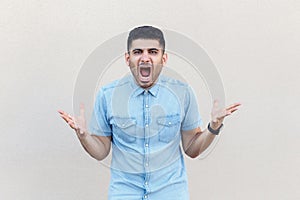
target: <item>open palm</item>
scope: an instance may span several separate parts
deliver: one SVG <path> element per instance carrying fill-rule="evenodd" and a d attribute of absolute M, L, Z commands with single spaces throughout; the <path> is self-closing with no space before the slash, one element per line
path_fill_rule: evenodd
<path fill-rule="evenodd" d="M 213 123 L 215 127 L 219 127 L 222 124 L 225 117 L 230 115 L 237 110 L 238 110 L 238 107 L 242 104 L 238 103 L 235 103 L 225 108 L 221 108 L 219 107 L 219 103 L 216 99 L 213 104 L 213 107 L 211 113 L 211 117 L 212 123 Z"/>

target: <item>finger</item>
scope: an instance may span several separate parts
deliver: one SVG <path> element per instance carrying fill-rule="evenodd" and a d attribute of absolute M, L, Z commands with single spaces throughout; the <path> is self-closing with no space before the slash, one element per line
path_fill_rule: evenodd
<path fill-rule="evenodd" d="M 238 110 L 238 108 L 234 108 L 236 109 L 233 109 L 226 111 L 226 115 L 224 116 L 229 116 L 230 115 L 236 111 Z"/>
<path fill-rule="evenodd" d="M 76 125 L 74 117 L 71 117 L 73 116 L 66 114 L 68 113 L 63 113 L 65 114 L 60 114 L 60 115 L 64 120 L 65 122 L 69 124 L 71 128 L 75 129 L 76 127 Z"/>
<path fill-rule="evenodd" d="M 59 111 L 60 115 L 64 115 L 63 116 L 71 118 L 72 116 L 63 111 L 59 110 L 58 113 Z"/>
<path fill-rule="evenodd" d="M 66 116 L 61 114 L 60 116 L 64 119 L 65 122 L 66 120 L 67 124 L 69 122 L 69 118 Z"/>
<path fill-rule="evenodd" d="M 73 127 L 75 130 L 78 129 L 78 121 L 75 117 L 71 116 L 71 120 L 73 121 Z"/>
<path fill-rule="evenodd" d="M 75 122 L 75 117 L 74 117 L 70 115 L 66 115 L 69 117 L 67 118 Z"/>
<path fill-rule="evenodd" d="M 60 110 L 57 111 L 61 114 L 64 114 L 64 111 Z"/>
<path fill-rule="evenodd" d="M 75 123 L 73 120 L 63 115 L 60 116 L 64 119 L 64 120 L 71 128 L 75 129 L 76 128 Z"/>
<path fill-rule="evenodd" d="M 228 110 L 229 110 L 236 107 L 242 105 L 238 103 L 235 103 L 231 105 L 226 108 Z"/>
<path fill-rule="evenodd" d="M 77 129 L 79 132 L 79 127 L 78 127 L 76 122 L 75 117 L 72 116 L 61 110 L 59 110 L 57 111 L 61 114 L 60 115 L 69 126 L 77 132 Z"/>
<path fill-rule="evenodd" d="M 76 118 L 76 124 L 75 122 L 76 128 L 77 128 L 79 133 L 82 134 L 86 131 L 86 129 L 85 120 L 80 117 Z"/>
<path fill-rule="evenodd" d="M 64 111 L 60 110 L 58 110 L 58 114 L 59 113 L 61 117 L 66 116 L 66 113 Z"/>
<path fill-rule="evenodd" d="M 226 111 L 233 112 L 239 109 L 239 107 L 237 106 L 235 107 L 234 107 L 230 109 L 229 109 Z"/>
<path fill-rule="evenodd" d="M 84 117 L 85 116 L 85 112 L 84 105 L 82 102 L 80 105 L 80 116 Z"/>
<path fill-rule="evenodd" d="M 64 120 L 68 122 L 68 121 L 73 120 L 73 117 L 72 116 L 65 113 L 66 114 L 60 114 L 60 115 Z"/>
<path fill-rule="evenodd" d="M 232 109 L 231 112 L 232 113 L 238 110 L 238 108 L 234 108 L 236 109 Z"/>
<path fill-rule="evenodd" d="M 74 122 L 72 121 L 71 121 L 68 123 L 71 128 L 75 130 L 77 129 Z"/>
<path fill-rule="evenodd" d="M 232 112 L 238 110 L 238 108 L 233 108 L 226 110 L 226 112 Z"/>
<path fill-rule="evenodd" d="M 61 110 L 58 110 L 59 114 L 62 116 L 68 117 L 67 116 L 69 115 L 67 113 Z"/>
<path fill-rule="evenodd" d="M 238 103 L 235 103 L 231 105 L 226 108 L 226 110 L 229 110 L 234 109 L 242 104 Z"/>
<path fill-rule="evenodd" d="M 213 103 L 213 107 L 216 108 L 218 108 L 219 104 L 219 102 L 216 98 Z"/>

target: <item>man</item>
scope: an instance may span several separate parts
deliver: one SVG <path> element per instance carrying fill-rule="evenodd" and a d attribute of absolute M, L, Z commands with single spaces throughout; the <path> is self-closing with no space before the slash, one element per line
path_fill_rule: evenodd
<path fill-rule="evenodd" d="M 89 131 L 86 126 L 83 104 L 80 108 L 80 115 L 77 120 L 63 111 L 59 111 L 62 117 L 75 131 L 84 149 L 93 157 L 98 160 L 103 160 L 109 153 L 112 146 L 111 179 L 109 194 L 109 199 L 116 200 L 120 199 L 125 200 L 147 199 L 156 200 L 167 199 L 184 200 L 189 199 L 186 170 L 180 144 L 182 143 L 183 152 L 194 159 L 209 146 L 221 129 L 224 118 L 237 110 L 240 104 L 236 103 L 224 109 L 218 109 L 218 101 L 214 102 L 211 114 L 211 121 L 205 130 L 199 129 L 202 122 L 198 110 L 197 102 L 194 94 L 188 85 L 179 81 L 160 75 L 163 67 L 167 61 L 168 57 L 165 51 L 165 42 L 163 34 L 159 29 L 149 26 L 142 26 L 132 30 L 129 34 L 125 56 L 125 60 L 131 71 L 132 76 L 128 76 L 102 87 L 97 96 Z"/>

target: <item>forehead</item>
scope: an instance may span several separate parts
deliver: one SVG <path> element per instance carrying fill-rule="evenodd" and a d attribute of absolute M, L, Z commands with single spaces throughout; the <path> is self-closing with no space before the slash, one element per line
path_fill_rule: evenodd
<path fill-rule="evenodd" d="M 137 40 L 133 40 L 130 48 L 131 50 L 134 49 L 144 49 L 157 48 L 157 49 L 161 48 L 161 45 L 160 45 L 158 40 L 152 39 L 135 39 Z"/>

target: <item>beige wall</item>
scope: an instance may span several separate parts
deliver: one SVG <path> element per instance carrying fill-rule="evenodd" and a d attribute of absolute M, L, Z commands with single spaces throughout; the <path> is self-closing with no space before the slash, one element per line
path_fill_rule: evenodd
<path fill-rule="evenodd" d="M 188 170 L 191 199 L 222 200 L 266 200 L 299 199 L 300 171 L 299 101 L 300 93 L 299 87 L 300 17 L 300 1 L 288 0 L 284 1 L 260 0 L 237 0 L 219 1 L 213 0 L 191 1 L 110 1 L 42 1 L 0 0 L 0 63 L 1 75 L 0 134 L 0 197 L 7 200 L 64 199 L 106 199 L 109 180 L 109 169 L 90 158 L 83 150 L 74 134 L 59 117 L 55 110 L 62 109 L 72 113 L 72 99 L 74 84 L 78 73 L 84 61 L 97 46 L 113 36 L 128 30 L 137 25 L 150 24 L 179 32 L 189 37 L 202 46 L 216 65 L 222 78 L 225 89 L 227 103 L 238 101 L 243 103 L 241 110 L 226 120 L 226 125 L 213 151 L 203 159 L 186 160 Z M 206 123 L 209 119 L 210 103 L 199 105 Z M 209 99 L 207 91 L 201 93 L 197 90 L 203 86 L 196 86 L 198 98 L 205 102 Z"/>

